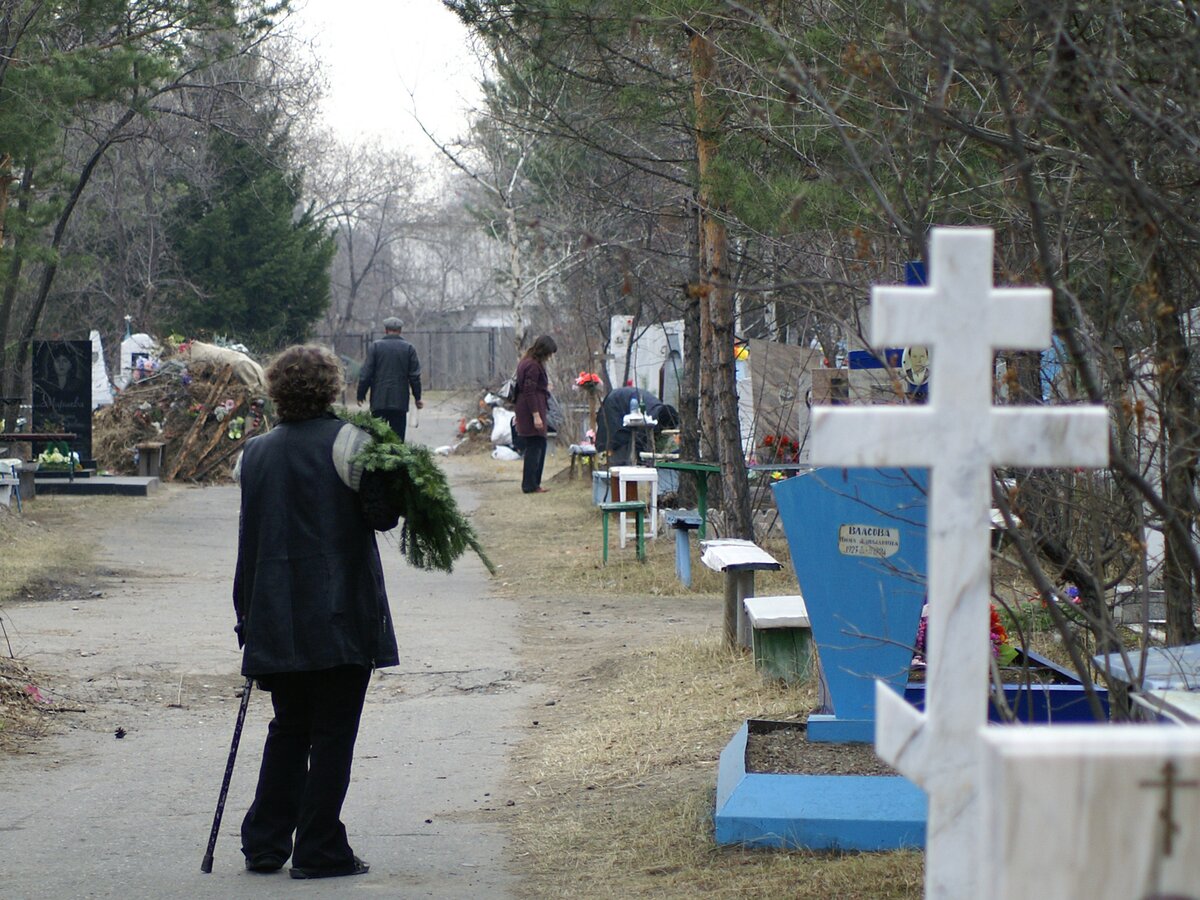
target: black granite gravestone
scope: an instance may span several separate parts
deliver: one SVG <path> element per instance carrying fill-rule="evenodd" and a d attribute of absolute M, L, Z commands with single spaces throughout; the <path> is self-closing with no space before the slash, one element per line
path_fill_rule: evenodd
<path fill-rule="evenodd" d="M 84 468 L 92 468 L 92 343 L 86 340 L 69 341 L 34 341 L 33 346 L 32 398 L 33 402 L 33 432 L 74 432 L 78 437 L 70 443 L 70 450 L 77 453 Z M 34 447 L 34 453 L 40 452 L 44 447 Z"/>

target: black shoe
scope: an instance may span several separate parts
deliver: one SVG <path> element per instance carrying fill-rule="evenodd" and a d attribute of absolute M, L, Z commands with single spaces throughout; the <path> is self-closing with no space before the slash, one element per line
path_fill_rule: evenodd
<path fill-rule="evenodd" d="M 272 873 L 278 871 L 283 867 L 284 861 L 276 857 L 265 856 L 261 857 L 247 858 L 245 864 L 247 871 L 257 873 Z"/>
<path fill-rule="evenodd" d="M 369 865 L 355 855 L 352 863 L 345 866 L 334 868 L 305 868 L 293 866 L 290 870 L 290 876 L 295 879 L 304 879 L 347 876 L 365 874 L 369 871 Z"/>

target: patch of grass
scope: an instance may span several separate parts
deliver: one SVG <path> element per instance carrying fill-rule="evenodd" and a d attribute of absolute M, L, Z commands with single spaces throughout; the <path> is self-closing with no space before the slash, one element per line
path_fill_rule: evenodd
<path fill-rule="evenodd" d="M 587 897 L 678 897 L 915 898 L 921 895 L 923 860 L 920 853 L 842 854 L 727 848 L 715 846 L 711 832 L 718 754 L 742 721 L 750 717 L 787 718 L 814 706 L 814 686 L 790 687 L 762 680 L 742 653 L 727 650 L 714 636 L 628 654 L 605 685 L 591 684 L 581 712 L 540 732 L 538 741 L 526 742 L 517 764 L 528 794 L 514 823 L 514 848 L 527 867 L 535 897 L 567 897 L 585 883 Z"/>
<path fill-rule="evenodd" d="M 593 504 L 590 475 L 568 482 L 563 471 L 544 480 L 548 493 L 524 496 L 520 490 L 520 463 L 471 458 L 467 464 L 473 466 L 477 483 L 495 485 L 472 518 L 483 539 L 483 545 L 499 568 L 500 589 L 507 594 L 528 595 L 527 581 L 536 582 L 536 592 L 550 594 L 565 589 L 578 593 L 593 591 L 657 595 L 722 594 L 724 576 L 701 565 L 698 560 L 698 538 L 692 533 L 692 585 L 690 590 L 682 586 L 675 574 L 675 538 L 671 532 L 646 541 L 647 564 L 638 563 L 632 537 L 621 550 L 616 519 L 609 518 L 609 563 L 602 566 L 602 531 L 600 510 Z M 761 594 L 787 594 L 799 592 L 785 539 L 779 532 L 761 545 L 785 566 L 780 572 L 756 572 L 756 591 Z M 559 449 L 558 456 L 547 459 L 547 477 L 553 473 L 564 452 Z"/>
<path fill-rule="evenodd" d="M 0 556 L 0 604 L 17 599 L 30 585 L 60 579 L 64 573 L 75 572 L 87 564 L 93 553 L 93 545 L 73 534 L 70 527 L 75 515 L 104 498 L 61 498 L 50 495 L 26 503 L 24 514 L 17 514 L 15 506 L 6 514 L 0 511 L 0 544 L 5 550 Z"/>
<path fill-rule="evenodd" d="M 815 706 L 815 685 L 791 686 L 763 680 L 747 653 L 726 649 L 715 628 L 706 635 L 631 648 L 617 644 L 556 685 L 556 708 L 540 717 L 535 737 L 522 742 L 514 761 L 517 802 L 510 823 L 514 855 L 521 866 L 526 896 L 777 898 L 918 898 L 922 893 L 923 853 L 839 854 L 720 847 L 714 843 L 712 827 L 718 755 L 746 718 L 800 718 Z M 648 563 L 637 563 L 632 545 L 620 551 L 611 522 L 609 565 L 600 565 L 600 514 L 592 503 L 590 480 L 567 481 L 562 473 L 546 479 L 549 493 L 526 496 L 519 492 L 519 464 L 474 458 L 466 463 L 482 497 L 473 519 L 488 552 L 501 567 L 496 582 L 503 593 L 528 600 L 531 611 L 570 597 L 623 598 L 622 609 L 639 609 L 638 597 L 677 597 L 680 604 L 722 597 L 724 577 L 701 566 L 693 546 L 693 586 L 685 590 L 675 576 L 673 534 L 648 542 Z M 757 573 L 758 594 L 794 593 L 798 590 L 782 535 L 766 548 L 786 566 L 781 573 Z M 547 476 L 554 474 L 558 459 L 547 460 Z"/>

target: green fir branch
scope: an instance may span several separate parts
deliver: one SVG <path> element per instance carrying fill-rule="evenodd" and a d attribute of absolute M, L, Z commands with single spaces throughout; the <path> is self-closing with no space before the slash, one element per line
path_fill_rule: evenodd
<path fill-rule="evenodd" d="M 341 408 L 338 412 L 339 417 L 368 433 L 373 440 L 353 459 L 367 471 L 390 474 L 386 480 L 391 500 L 404 520 L 400 541 L 401 551 L 412 565 L 424 569 L 451 572 L 454 563 L 468 548 L 474 551 L 491 574 L 496 574 L 496 568 L 484 551 L 469 521 L 459 510 L 444 473 L 427 447 L 403 442 L 386 422 L 363 411 L 353 412 Z"/>

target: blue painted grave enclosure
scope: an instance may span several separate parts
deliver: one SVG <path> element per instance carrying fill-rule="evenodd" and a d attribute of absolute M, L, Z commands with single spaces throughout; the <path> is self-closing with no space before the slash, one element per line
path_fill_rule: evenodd
<path fill-rule="evenodd" d="M 783 724 L 749 719 L 724 749 L 720 758 L 714 827 L 716 843 L 751 846 L 854 851 L 877 851 L 924 847 L 927 806 L 926 794 L 908 780 L 899 776 L 766 774 L 746 772 L 745 758 L 749 735 Z"/>
<path fill-rule="evenodd" d="M 874 742 L 874 680 L 881 679 L 902 695 L 907 684 L 917 630 L 925 597 L 926 547 L 926 474 L 925 470 L 826 468 L 779 482 L 773 489 L 809 618 L 833 712 L 809 716 L 808 740 L 835 742 Z"/>
<path fill-rule="evenodd" d="M 925 684 L 908 682 L 916 635 L 926 592 L 926 472 L 922 470 L 826 468 L 778 482 L 773 489 L 801 591 L 804 597 L 832 712 L 809 715 L 806 739 L 836 743 L 874 743 L 874 682 L 881 679 L 919 709 L 924 706 Z M 923 791 L 901 776 L 770 774 L 746 771 L 746 748 L 751 734 L 778 724 L 748 719 L 721 754 L 714 821 L 717 844 L 875 851 L 924 847 L 927 801 Z M 1019 720 L 1026 723 L 1089 722 L 1094 720 L 1083 687 L 1072 674 L 1030 651 L 1025 662 L 1061 683 L 1004 685 L 1007 700 Z M 1107 691 L 1097 690 L 1107 713 Z M 994 703 L 990 719 L 1001 721 Z"/>

